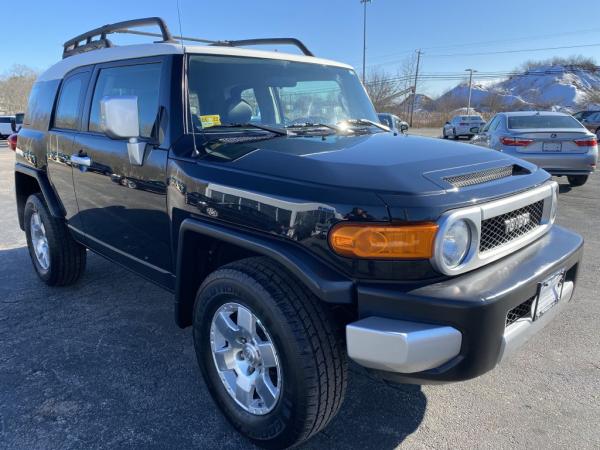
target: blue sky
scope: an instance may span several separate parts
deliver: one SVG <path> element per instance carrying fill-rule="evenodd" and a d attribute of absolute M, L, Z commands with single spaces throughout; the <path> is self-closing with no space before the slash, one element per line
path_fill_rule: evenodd
<path fill-rule="evenodd" d="M 583 0 L 567 3 L 563 0 L 529 1 L 506 0 L 499 2 L 454 0 L 450 1 L 373 0 L 368 6 L 367 68 L 378 67 L 392 75 L 396 73 L 400 62 L 418 48 L 423 48 L 422 74 L 460 72 L 469 67 L 488 72 L 511 70 L 526 60 L 578 54 L 595 58 L 600 63 L 600 22 L 594 19 L 599 4 L 597 0 Z M 232 39 L 274 36 L 291 36 L 300 38 L 319 56 L 343 61 L 354 65 L 360 74 L 362 57 L 362 6 L 358 0 L 222 0 L 218 1 L 180 0 L 183 34 L 218 39 Z M 101 2 L 84 0 L 33 0 L 24 4 L 16 19 L 6 21 L 0 33 L 3 42 L 0 75 L 14 64 L 23 64 L 39 69 L 44 69 L 60 58 L 63 42 L 70 37 L 103 24 L 132 18 L 157 15 L 165 18 L 174 34 L 179 34 L 176 0 L 105 0 Z M 424 81 L 421 91 L 435 96 L 457 83 L 449 80 Z M 593 47 L 484 55 L 464 55 L 472 53 L 584 45 L 599 44 Z"/>

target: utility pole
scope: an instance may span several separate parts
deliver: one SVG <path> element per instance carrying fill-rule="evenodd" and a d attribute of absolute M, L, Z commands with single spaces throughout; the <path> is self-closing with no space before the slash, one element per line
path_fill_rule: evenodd
<path fill-rule="evenodd" d="M 411 127 L 413 126 L 413 117 L 416 100 L 417 85 L 418 77 L 420 62 L 420 58 L 422 53 L 420 49 L 418 50 L 417 51 L 417 60 L 416 65 L 415 78 L 413 86 L 413 95 L 411 105 L 410 114 L 410 118 L 409 122 Z"/>
<path fill-rule="evenodd" d="M 472 83 L 473 73 L 478 71 L 471 68 L 467 69 L 464 70 L 469 72 L 469 85 L 468 98 L 467 115 L 471 114 L 470 113 L 471 96 L 472 90 Z"/>
<path fill-rule="evenodd" d="M 362 77 L 362 81 L 364 85 L 366 81 L 366 44 L 367 22 L 367 3 L 371 3 L 371 0 L 359 0 L 364 5 L 363 16 L 363 58 Z"/>

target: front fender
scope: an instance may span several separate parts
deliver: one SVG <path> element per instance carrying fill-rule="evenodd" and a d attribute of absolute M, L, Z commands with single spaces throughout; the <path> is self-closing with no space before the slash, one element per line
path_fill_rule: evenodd
<path fill-rule="evenodd" d="M 187 218 L 181 224 L 179 231 L 176 272 L 175 317 L 177 323 L 180 327 L 191 326 L 194 301 L 198 284 L 198 271 L 194 270 L 198 254 L 193 247 L 193 237 L 200 236 L 237 246 L 246 251 L 271 258 L 279 263 L 296 277 L 316 296 L 324 302 L 335 304 L 354 304 L 354 282 L 332 268 L 295 242 L 287 242 L 282 238 L 261 234 L 195 219 Z"/>

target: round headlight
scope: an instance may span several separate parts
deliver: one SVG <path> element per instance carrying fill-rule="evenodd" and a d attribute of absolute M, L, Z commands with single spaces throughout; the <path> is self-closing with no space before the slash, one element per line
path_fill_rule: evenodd
<path fill-rule="evenodd" d="M 442 250 L 442 255 L 444 263 L 448 268 L 454 268 L 460 265 L 465 258 L 469 250 L 471 242 L 471 229 L 465 220 L 457 220 L 448 228 L 443 237 Z"/>

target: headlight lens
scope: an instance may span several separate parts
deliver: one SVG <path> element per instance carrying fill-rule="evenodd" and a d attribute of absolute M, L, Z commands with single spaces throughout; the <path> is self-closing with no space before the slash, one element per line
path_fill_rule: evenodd
<path fill-rule="evenodd" d="M 471 229 L 465 220 L 456 220 L 447 230 L 444 235 L 442 247 L 442 255 L 444 263 L 448 268 L 454 268 L 460 265 L 465 258 L 469 250 L 471 242 Z"/>

